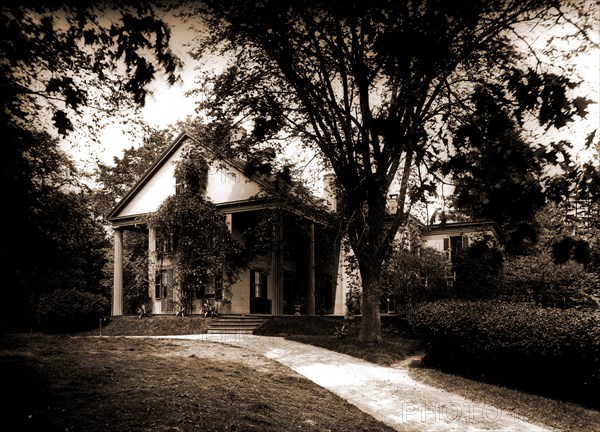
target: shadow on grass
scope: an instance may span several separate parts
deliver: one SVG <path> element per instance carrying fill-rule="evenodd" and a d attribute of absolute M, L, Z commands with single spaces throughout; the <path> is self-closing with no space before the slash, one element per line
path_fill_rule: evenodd
<path fill-rule="evenodd" d="M 392 365 L 422 350 L 422 346 L 411 334 L 404 320 L 397 316 L 382 317 L 382 333 L 384 340 L 378 343 L 367 343 L 359 341 L 359 334 L 361 318 L 359 316 L 352 320 L 346 320 L 342 317 L 279 317 L 271 319 L 257 330 L 256 334 L 266 336 L 283 336 L 290 340 L 312 345 L 327 349 L 384 366 Z M 347 332 L 344 338 L 335 337 L 336 330 L 342 327 L 345 324 Z"/>

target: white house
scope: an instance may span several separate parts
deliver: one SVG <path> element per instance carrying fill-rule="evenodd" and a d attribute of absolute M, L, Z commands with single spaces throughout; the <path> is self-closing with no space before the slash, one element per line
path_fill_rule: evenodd
<path fill-rule="evenodd" d="M 329 228 L 321 222 L 302 214 L 294 209 L 289 209 L 280 218 L 275 235 L 277 245 L 263 255 L 256 256 L 230 289 L 231 296 L 227 312 L 234 314 L 258 314 L 281 315 L 295 313 L 294 304 L 303 299 L 303 313 L 314 314 L 321 311 L 325 313 L 343 313 L 345 295 L 342 291 L 345 284 L 338 284 L 339 258 L 339 242 L 328 235 Z M 189 133 L 181 133 L 129 192 L 114 208 L 108 216 L 114 232 L 114 281 L 112 315 L 123 315 L 123 231 L 144 224 L 144 217 L 156 211 L 167 197 L 176 193 L 175 166 L 186 146 L 192 143 L 199 145 Z M 262 212 L 271 210 L 269 201 L 260 197 L 260 192 L 267 186 L 265 178 L 244 174 L 244 165 L 239 161 L 214 158 L 209 170 L 205 198 L 211 201 L 223 215 L 234 239 L 242 240 L 242 234 L 248 227 L 258 223 Z M 152 229 L 148 229 L 150 267 L 149 271 L 151 306 L 153 314 L 172 314 L 176 312 L 178 289 L 174 282 L 173 267 L 168 258 L 156 259 L 156 236 Z M 194 300 L 195 308 L 199 314 L 203 300 L 218 297 L 218 289 L 209 287 Z"/>
<path fill-rule="evenodd" d="M 229 289 L 230 296 L 225 312 L 236 314 L 258 314 L 277 315 L 294 314 L 299 298 L 304 304 L 302 313 L 312 315 L 319 313 L 342 315 L 346 312 L 345 299 L 350 283 L 349 277 L 344 270 L 345 255 L 337 232 L 321 220 L 288 207 L 279 217 L 274 230 L 275 245 L 262 255 L 257 255 L 242 272 L 239 279 Z M 112 316 L 123 315 L 123 231 L 138 228 L 142 225 L 148 232 L 149 269 L 151 312 L 156 315 L 177 313 L 178 289 L 172 263 L 167 256 L 158 260 L 156 234 L 145 224 L 145 217 L 155 212 L 167 197 L 178 193 L 174 167 L 188 145 L 200 145 L 190 134 L 182 132 L 108 215 L 114 234 L 114 281 L 112 305 Z M 211 161 L 205 195 L 221 212 L 234 239 L 243 241 L 243 234 L 249 227 L 258 223 L 262 212 L 274 211 L 269 201 L 260 193 L 270 186 L 263 177 L 247 174 L 242 162 L 212 156 L 206 159 Z M 457 251 L 479 236 L 498 238 L 497 226 L 491 222 L 478 223 L 453 223 L 427 227 L 423 235 L 423 245 L 447 252 L 450 262 Z M 220 298 L 218 281 L 212 281 L 194 300 L 194 310 L 200 313 L 203 301 Z M 336 210 L 332 176 L 324 176 L 324 197 L 331 210 Z"/>
<path fill-rule="evenodd" d="M 500 229 L 495 221 L 487 220 L 486 221 L 464 222 L 445 222 L 434 225 L 430 225 L 424 228 L 422 240 L 423 246 L 432 248 L 445 254 L 447 258 L 448 264 L 446 276 L 451 284 L 457 277 L 451 265 L 455 263 L 460 251 L 477 241 L 486 241 L 490 243 L 490 247 L 499 244 L 500 234 Z"/>

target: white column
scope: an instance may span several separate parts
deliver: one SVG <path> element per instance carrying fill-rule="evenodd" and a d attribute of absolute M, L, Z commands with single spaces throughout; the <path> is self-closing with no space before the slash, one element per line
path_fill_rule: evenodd
<path fill-rule="evenodd" d="M 121 228 L 116 228 L 113 235 L 114 243 L 114 275 L 113 288 L 112 311 L 112 316 L 119 316 L 123 315 L 123 232 Z"/>
<path fill-rule="evenodd" d="M 278 214 L 276 223 L 274 225 L 275 247 L 271 254 L 272 282 L 272 295 L 271 304 L 272 308 L 271 312 L 273 316 L 279 316 L 283 315 L 283 252 L 282 248 L 283 230 L 283 224 L 282 217 Z"/>
<path fill-rule="evenodd" d="M 225 214 L 225 221 L 229 231 L 231 233 L 233 232 L 232 227 L 232 215 L 230 212 L 229 214 Z"/>
<path fill-rule="evenodd" d="M 149 284 L 148 288 L 153 312 L 159 312 L 159 304 L 156 304 L 156 301 L 161 299 L 156 299 L 154 290 L 155 286 L 156 266 L 156 233 L 155 229 L 148 227 L 148 278 Z"/>
<path fill-rule="evenodd" d="M 308 278 L 309 276 L 308 311 L 308 315 L 316 315 L 316 282 L 315 259 L 315 230 L 314 223 L 310 223 L 309 226 L 309 273 Z"/>

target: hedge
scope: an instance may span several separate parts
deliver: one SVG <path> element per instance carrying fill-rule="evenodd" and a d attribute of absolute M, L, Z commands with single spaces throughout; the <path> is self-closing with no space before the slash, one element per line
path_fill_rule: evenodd
<path fill-rule="evenodd" d="M 585 398 L 600 393 L 600 312 L 569 309 L 540 308 L 525 304 L 485 301 L 446 300 L 416 305 L 408 314 L 409 325 L 426 346 L 429 363 L 469 375 L 488 378 L 494 381 L 529 389 Z"/>
<path fill-rule="evenodd" d="M 109 311 L 109 304 L 108 300 L 100 295 L 87 292 L 83 292 L 73 289 L 58 289 L 41 296 L 38 304 L 37 311 L 38 322 L 41 331 L 52 332 L 73 332 L 87 330 L 97 327 L 99 324 L 99 320 L 106 316 Z"/>

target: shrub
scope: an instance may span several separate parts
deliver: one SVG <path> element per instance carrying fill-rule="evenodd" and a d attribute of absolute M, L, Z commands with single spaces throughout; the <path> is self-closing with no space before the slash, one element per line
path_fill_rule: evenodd
<path fill-rule="evenodd" d="M 449 297 L 451 292 L 444 277 L 447 263 L 445 255 L 431 248 L 423 248 L 419 250 L 407 250 L 396 244 L 390 256 L 384 263 L 382 274 L 382 292 L 395 295 L 400 310 L 405 311 L 413 304 L 424 301 Z"/>
<path fill-rule="evenodd" d="M 545 253 L 508 260 L 505 266 L 505 291 L 507 298 L 534 302 L 543 307 L 574 308 L 598 308 L 600 304 L 600 278 L 597 272 L 586 272 L 583 265 L 574 261 L 569 261 L 563 264 L 555 264 L 550 254 Z"/>
<path fill-rule="evenodd" d="M 73 332 L 91 329 L 99 325 L 99 320 L 108 314 L 109 303 L 107 299 L 100 295 L 71 289 L 58 289 L 42 295 L 39 300 L 37 310 L 38 322 L 42 331 L 53 332 Z"/>
<path fill-rule="evenodd" d="M 600 313 L 593 311 L 546 309 L 523 304 L 499 302 L 449 300 L 422 304 L 411 309 L 408 317 L 410 325 L 426 346 L 429 360 L 432 364 L 471 376 L 488 378 L 494 381 L 527 389 L 593 402 L 592 396 L 600 391 Z"/>
<path fill-rule="evenodd" d="M 356 315 L 361 313 L 362 293 L 359 287 L 351 286 L 349 290 L 346 294 L 346 298 L 345 303 L 348 313 L 351 314 Z"/>
<path fill-rule="evenodd" d="M 490 246 L 486 240 L 477 241 L 467 248 L 460 251 L 457 262 L 454 267 L 456 274 L 456 282 L 454 286 L 454 295 L 460 298 L 469 299 L 488 299 L 495 298 L 500 294 L 498 288 L 502 286 L 503 254 L 501 249 L 496 246 Z"/>

